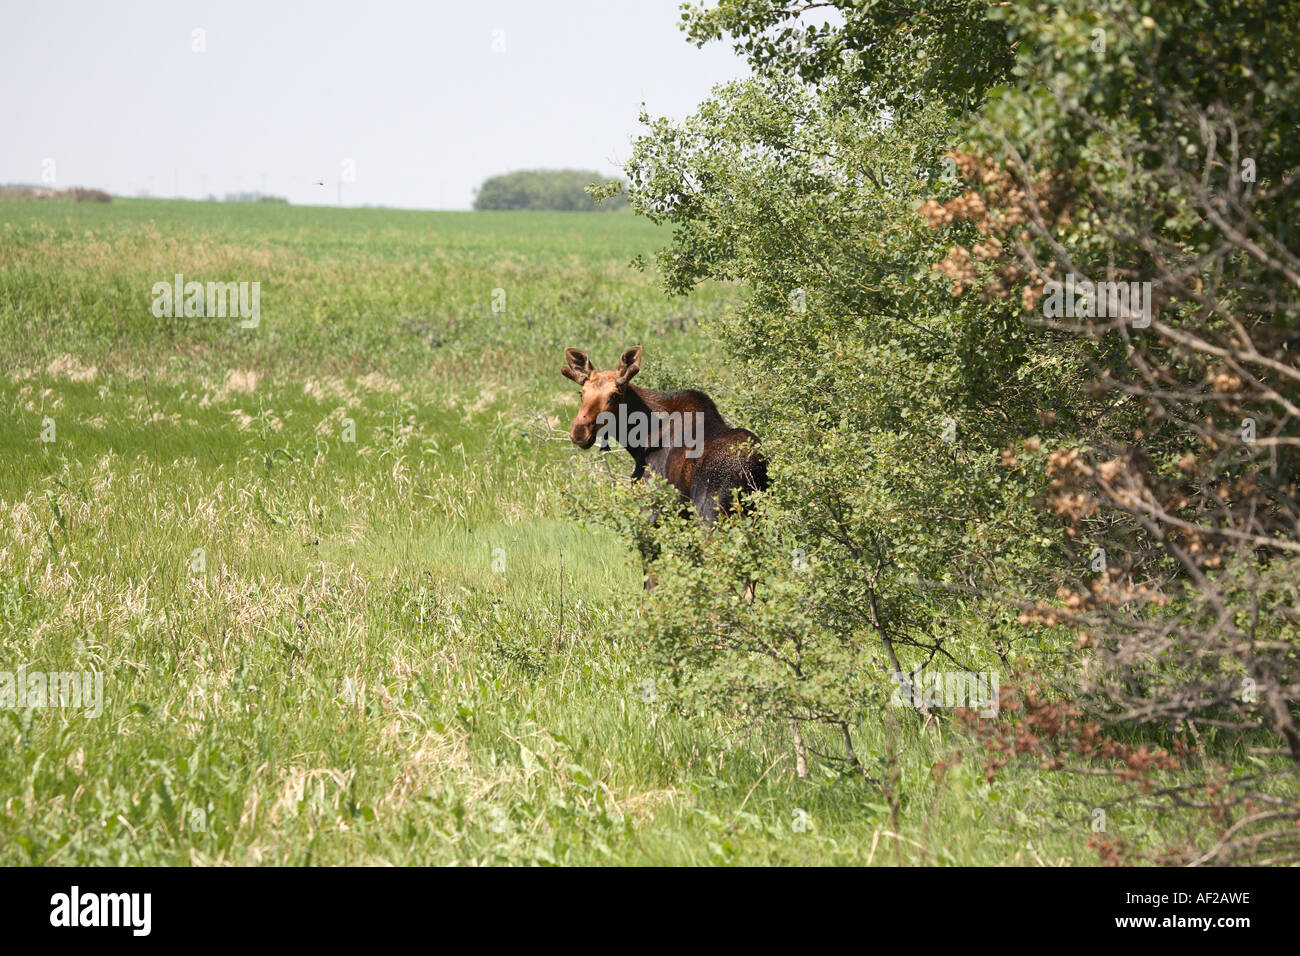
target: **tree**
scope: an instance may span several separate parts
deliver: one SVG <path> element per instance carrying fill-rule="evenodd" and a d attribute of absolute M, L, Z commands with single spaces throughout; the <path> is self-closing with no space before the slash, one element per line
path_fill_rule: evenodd
<path fill-rule="evenodd" d="M 1300 768 L 1300 737 L 1294 716 L 1300 695 L 1300 499 L 1297 488 L 1300 440 L 1300 260 L 1296 248 L 1300 146 L 1292 135 L 1300 115 L 1296 19 L 1273 4 L 1246 3 L 1227 10 L 1188 2 L 1149 9 L 1066 4 L 1045 20 L 1018 3 L 996 11 L 1018 43 L 1018 83 L 996 92 L 970 129 L 971 153 L 958 157 L 969 192 L 925 211 L 935 226 L 972 223 L 982 237 L 983 258 L 957 246 L 944 262 L 968 289 L 1021 300 L 1030 321 L 1099 342 L 1092 389 L 1114 410 L 1043 451 L 1051 484 L 1049 497 L 1079 558 L 1056 598 L 1026 612 L 1028 621 L 1077 626 L 1090 663 L 1087 699 L 1106 720 L 1245 732 L 1249 740 L 1266 730 L 1290 760 L 1289 783 L 1279 792 L 1272 774 L 1227 775 L 1212 804 L 1233 822 L 1216 846 L 1189 850 L 1182 860 L 1300 860 L 1294 775 Z M 1070 286 L 1080 291 L 1072 311 L 1047 306 Z M 1165 794 L 1186 805 L 1191 786 Z"/>
<path fill-rule="evenodd" d="M 722 0 L 715 8 L 687 8 L 683 26 L 696 43 L 728 38 L 752 63 L 754 78 L 722 87 L 682 123 L 649 119 L 627 168 L 633 209 L 675 229 L 658 258 L 668 290 L 682 293 L 704 278 L 741 280 L 748 298 L 722 330 L 772 462 L 772 487 L 755 516 L 702 538 L 674 528 L 648 532 L 687 585 L 653 591 L 646 633 L 686 703 L 758 717 L 852 726 L 855 710 L 879 706 L 890 673 L 922 665 L 968 670 L 1046 651 L 1037 670 L 1052 693 L 1070 700 L 1072 743 L 1052 751 L 1052 764 L 1118 758 L 1169 769 L 1173 756 L 1095 746 L 1099 726 L 1138 728 L 1154 740 L 1172 726 L 1272 733 L 1294 760 L 1297 749 L 1297 444 L 1296 288 L 1297 19 L 1259 1 L 1226 10 L 1188 0 L 1151 4 L 834 2 L 786 7 L 763 0 Z M 1295 789 L 1263 773 L 1211 808 L 1224 822 L 1220 857 L 1298 858 Z M 728 599 L 728 589 L 747 576 L 760 580 L 753 602 Z M 1177 804 L 1215 773 L 1162 792 Z M 813 8 L 833 10 L 831 23 L 807 25 Z"/>
<path fill-rule="evenodd" d="M 525 170 L 487 178 L 477 192 L 473 205 L 476 210 L 614 211 L 625 206 L 625 200 L 617 194 L 597 205 L 586 191 L 589 185 L 602 182 L 607 178 L 594 171 L 567 170 Z"/>
<path fill-rule="evenodd" d="M 930 269 L 947 248 L 915 210 L 924 200 L 956 188 L 945 180 L 944 154 L 958 133 L 961 110 L 941 102 L 863 92 L 864 63 L 845 35 L 814 32 L 799 49 L 822 43 L 836 55 L 812 51 L 808 70 L 793 70 L 777 56 L 755 59 L 756 78 L 725 86 L 681 124 L 651 120 L 628 165 L 630 200 L 639 213 L 675 225 L 674 242 L 658 256 L 668 289 L 682 292 L 704 278 L 741 279 L 749 296 L 722 332 L 750 384 L 741 401 L 755 417 L 773 466 L 772 486 L 751 530 L 743 523 L 720 529 L 693 548 L 707 557 L 694 565 L 680 529 L 661 526 L 658 548 L 685 584 L 652 591 L 647 635 L 689 706 L 709 705 L 748 716 L 828 724 L 839 731 L 854 762 L 850 727 L 892 698 L 901 674 L 928 667 L 964 675 L 996 668 L 1030 632 L 1004 603 L 986 595 L 1007 580 L 1041 580 L 1056 558 L 1052 517 L 1031 504 L 1041 477 L 1006 473 L 999 454 L 1005 445 L 1040 427 L 1038 412 L 1078 396 L 1092 346 L 1076 337 L 1029 330 L 1006 304 L 952 298 L 950 284 Z M 757 576 L 755 600 L 739 604 L 727 589 Z M 758 5 L 723 5 L 721 13 L 759 9 Z"/>

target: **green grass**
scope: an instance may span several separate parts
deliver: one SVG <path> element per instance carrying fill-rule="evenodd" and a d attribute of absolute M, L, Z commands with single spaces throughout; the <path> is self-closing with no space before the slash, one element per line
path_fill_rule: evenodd
<path fill-rule="evenodd" d="M 710 285 L 685 301 L 664 298 L 653 275 L 626 267 L 665 240 L 654 226 L 628 215 L 398 212 L 123 200 L 108 205 L 0 204 L 0 406 L 0 671 L 102 670 L 106 703 L 98 718 L 66 707 L 0 710 L 0 864 L 1023 863 L 1092 862 L 1090 810 L 1115 796 L 1100 784 L 1010 768 L 990 786 L 978 766 L 956 765 L 938 783 L 931 769 L 948 754 L 952 731 L 923 730 L 909 711 L 875 714 L 859 728 L 858 748 L 879 784 L 822 767 L 799 782 L 781 733 L 736 734 L 728 722 L 676 718 L 642 691 L 650 673 L 628 627 L 641 611 L 640 571 L 622 542 L 566 517 L 565 498 L 603 481 L 603 464 L 564 441 L 575 390 L 558 373 L 564 346 L 580 345 L 606 365 L 628 344 L 645 344 L 648 386 L 702 385 L 725 396 L 728 369 L 708 329 L 737 291 Z M 231 319 L 154 317 L 151 286 L 179 272 L 193 280 L 261 282 L 261 325 L 247 330 Z M 1140 846 L 1153 839 L 1154 818 L 1117 807 L 1108 830 Z M 495 289 L 505 290 L 506 312 L 491 310 Z M 54 441 L 41 441 L 43 420 L 54 421 Z"/>

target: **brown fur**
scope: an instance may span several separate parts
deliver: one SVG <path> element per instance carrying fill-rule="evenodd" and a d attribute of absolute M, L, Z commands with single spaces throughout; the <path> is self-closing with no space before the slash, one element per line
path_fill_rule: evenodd
<path fill-rule="evenodd" d="M 703 453 L 693 458 L 681 443 L 672 443 L 662 427 L 652 432 L 642 446 L 626 448 L 635 461 L 633 479 L 644 479 L 647 469 L 664 478 L 689 500 L 705 523 L 712 523 L 720 512 L 727 512 L 740 507 L 740 493 L 765 489 L 767 481 L 766 462 L 758 448 L 759 438 L 750 431 L 729 426 L 707 394 L 693 390 L 661 394 L 629 384 L 640 368 L 641 346 L 626 349 L 616 371 L 596 371 L 585 354 L 576 349 L 566 349 L 566 363 L 560 372 L 581 386 L 581 405 L 571 427 L 570 439 L 581 448 L 590 448 L 598 436 L 598 418 L 603 412 L 618 416 L 621 406 L 630 414 L 672 413 L 703 414 Z"/>

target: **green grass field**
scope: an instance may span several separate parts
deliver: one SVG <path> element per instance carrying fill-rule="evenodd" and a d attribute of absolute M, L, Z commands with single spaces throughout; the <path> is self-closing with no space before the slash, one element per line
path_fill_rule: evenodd
<path fill-rule="evenodd" d="M 641 611 L 640 570 L 624 543 L 566 516 L 568 498 L 605 480 L 604 462 L 564 440 L 577 392 L 558 372 L 564 346 L 581 346 L 607 366 L 627 344 L 645 345 L 645 385 L 706 387 L 738 423 L 747 415 L 727 400 L 728 370 L 709 329 L 739 293 L 717 285 L 675 301 L 628 263 L 666 240 L 654 226 L 629 214 L 439 213 L 121 200 L 108 204 L 0 203 L 0 402 L 0 672 L 101 670 L 106 701 L 99 717 L 68 707 L 0 709 L 0 864 L 324 864 L 1093 863 L 1091 811 L 1114 797 L 1102 783 L 1009 768 L 990 786 L 980 767 L 960 763 L 935 780 L 954 731 L 922 727 L 910 711 L 886 711 L 861 725 L 857 747 L 878 783 L 823 767 L 797 781 L 785 738 L 671 715 L 641 690 L 650 674 L 627 626 Z M 236 319 L 155 317 L 150 288 L 179 272 L 188 280 L 260 282 L 261 324 L 245 330 Z M 1173 838 L 1152 817 L 1115 807 L 1107 831 L 1136 845 Z"/>

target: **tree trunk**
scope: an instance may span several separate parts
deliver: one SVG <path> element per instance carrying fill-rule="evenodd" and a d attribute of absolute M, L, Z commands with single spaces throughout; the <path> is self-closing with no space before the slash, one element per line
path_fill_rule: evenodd
<path fill-rule="evenodd" d="M 853 769 L 865 775 L 865 772 L 856 755 L 851 736 L 850 728 L 848 722 L 841 722 L 839 726 L 842 732 L 847 762 Z"/>
<path fill-rule="evenodd" d="M 796 763 L 796 775 L 802 779 L 808 777 L 806 748 L 797 718 L 791 716 L 790 720 Z"/>

